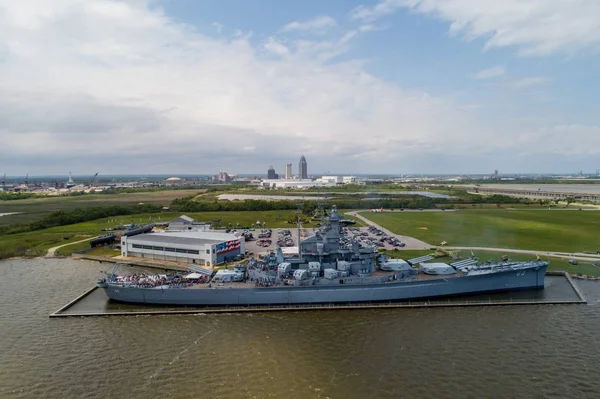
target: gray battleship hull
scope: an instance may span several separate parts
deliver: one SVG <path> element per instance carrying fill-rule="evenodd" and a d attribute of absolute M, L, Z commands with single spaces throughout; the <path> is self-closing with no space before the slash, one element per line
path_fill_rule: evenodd
<path fill-rule="evenodd" d="M 236 287 L 210 288 L 187 288 L 183 289 L 171 288 L 163 289 L 155 288 L 124 287 L 116 285 L 109 285 L 104 288 L 107 295 L 111 300 L 133 303 L 171 305 L 203 306 L 208 305 L 235 305 L 239 306 L 252 305 L 275 305 L 329 303 L 397 301 L 501 291 L 508 291 L 528 289 L 539 289 L 544 287 L 544 281 L 547 265 L 518 270 L 510 270 L 487 274 L 468 276 L 404 281 L 367 285 L 335 285 L 296 287 L 256 287 L 240 288 Z"/>

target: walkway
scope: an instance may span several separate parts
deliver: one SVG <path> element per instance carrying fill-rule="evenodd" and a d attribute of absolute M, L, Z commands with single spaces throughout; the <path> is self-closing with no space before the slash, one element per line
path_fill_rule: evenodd
<path fill-rule="evenodd" d="M 58 250 L 58 249 L 71 245 L 91 240 L 97 237 L 94 237 L 96 236 L 77 241 L 64 244 L 50 248 L 47 253 L 45 257 L 50 258 L 55 257 Z"/>

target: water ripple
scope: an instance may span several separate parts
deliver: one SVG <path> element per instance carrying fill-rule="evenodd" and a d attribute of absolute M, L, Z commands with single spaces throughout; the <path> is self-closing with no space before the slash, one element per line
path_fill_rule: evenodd
<path fill-rule="evenodd" d="M 203 316 L 176 316 L 49 319 L 47 315 L 90 287 L 104 265 L 66 260 L 11 260 L 0 263 L 0 398 L 199 398 L 393 398 L 404 397 L 437 398 L 471 397 L 595 398 L 600 390 L 600 380 L 595 376 L 600 352 L 600 306 L 549 306 L 431 309 L 402 309 L 320 312 L 291 312 L 272 314 L 230 314 Z M 584 282 L 580 285 L 592 303 L 600 303 L 600 284 Z"/>

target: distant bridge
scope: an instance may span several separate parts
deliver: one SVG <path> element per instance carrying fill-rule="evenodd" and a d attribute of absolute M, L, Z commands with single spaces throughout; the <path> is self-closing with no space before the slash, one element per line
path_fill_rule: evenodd
<path fill-rule="evenodd" d="M 578 200 L 600 201 L 600 194 L 590 193 L 567 192 L 557 191 L 549 191 L 526 189 L 495 188 L 482 187 L 476 187 L 471 191 L 481 194 L 497 194 L 524 197 L 530 197 L 552 199 L 564 199 L 569 197 Z"/>

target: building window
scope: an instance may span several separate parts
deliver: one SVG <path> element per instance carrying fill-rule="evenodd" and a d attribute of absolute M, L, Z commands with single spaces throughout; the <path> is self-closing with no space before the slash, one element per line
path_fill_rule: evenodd
<path fill-rule="evenodd" d="M 132 244 L 133 249 L 134 248 L 141 249 L 144 247 L 142 245 L 136 244 Z"/>
<path fill-rule="evenodd" d="M 194 254 L 198 255 L 199 253 L 199 251 L 197 250 L 188 250 L 189 255 L 190 254 Z"/>
<path fill-rule="evenodd" d="M 185 249 L 178 248 L 177 247 L 176 252 L 181 253 L 187 253 L 187 250 Z"/>
<path fill-rule="evenodd" d="M 143 249 L 152 250 L 153 248 L 152 246 L 144 245 L 143 244 Z"/>
<path fill-rule="evenodd" d="M 153 247 L 153 250 L 156 251 L 164 251 L 164 247 Z"/>
<path fill-rule="evenodd" d="M 206 252 L 206 254 L 210 254 L 210 249 L 207 249 Z"/>
<path fill-rule="evenodd" d="M 176 252 L 175 248 L 171 248 L 167 247 L 166 246 L 165 251 L 170 252 Z"/>

